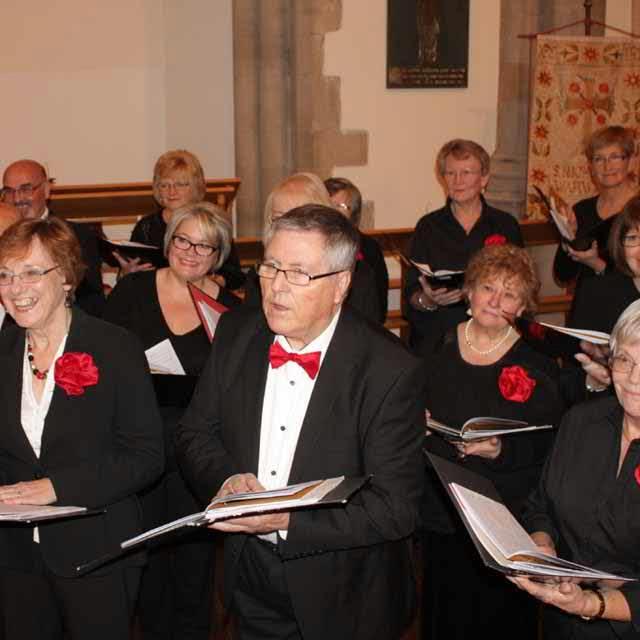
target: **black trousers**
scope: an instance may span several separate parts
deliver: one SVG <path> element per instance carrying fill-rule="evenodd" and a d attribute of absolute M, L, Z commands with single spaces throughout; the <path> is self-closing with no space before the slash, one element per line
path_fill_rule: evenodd
<path fill-rule="evenodd" d="M 4 568 L 0 569 L 0 600 L 4 640 L 60 640 L 64 637 L 70 640 L 125 640 L 130 637 L 132 615 L 140 581 L 141 568 L 117 569 L 106 575 L 95 576 L 89 575 L 78 578 L 62 578 L 51 573 L 43 563 L 37 547 L 34 552 L 37 559 L 35 572 L 30 573 Z"/>
<path fill-rule="evenodd" d="M 485 567 L 466 530 L 459 530 L 452 534 L 423 533 L 421 538 L 423 563 L 422 637 L 426 640 L 465 640 L 471 637 L 487 637 L 493 640 L 510 640 L 516 636 L 519 640 L 536 640 L 538 636 L 538 604 L 534 598 L 519 590 L 500 573 Z"/>
<path fill-rule="evenodd" d="M 239 573 L 233 596 L 232 605 L 236 620 L 237 637 L 241 640 L 302 640 L 295 616 L 286 582 L 283 563 L 277 551 L 277 547 L 258 538 L 250 538 L 244 546 L 240 560 Z"/>
<path fill-rule="evenodd" d="M 143 640 L 208 640 L 211 629 L 212 597 L 215 550 L 214 539 L 216 534 L 210 530 L 191 529 L 178 531 L 157 541 L 150 550 L 148 563 L 143 573 L 137 612 Z M 170 471 L 154 486 L 141 496 L 145 528 L 151 528 L 200 510 L 178 471 Z"/>

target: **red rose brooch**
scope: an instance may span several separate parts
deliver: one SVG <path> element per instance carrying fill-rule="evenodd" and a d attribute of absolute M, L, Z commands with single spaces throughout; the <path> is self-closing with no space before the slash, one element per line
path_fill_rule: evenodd
<path fill-rule="evenodd" d="M 505 236 L 501 234 L 493 234 L 486 237 L 484 241 L 484 246 L 501 245 L 506 244 L 507 240 Z"/>
<path fill-rule="evenodd" d="M 536 322 L 531 322 L 528 326 L 528 332 L 531 337 L 538 340 L 544 340 L 546 333 L 546 327 Z"/>
<path fill-rule="evenodd" d="M 536 380 L 530 377 L 525 369 L 519 366 L 504 367 L 500 374 L 498 381 L 499 390 L 504 398 L 511 401 L 524 403 L 529 400 L 536 385 Z"/>
<path fill-rule="evenodd" d="M 78 396 L 84 394 L 86 387 L 96 385 L 99 379 L 99 372 L 90 354 L 77 352 L 68 352 L 56 360 L 54 371 L 54 379 L 56 384 L 63 388 L 67 395 L 72 396 Z"/>

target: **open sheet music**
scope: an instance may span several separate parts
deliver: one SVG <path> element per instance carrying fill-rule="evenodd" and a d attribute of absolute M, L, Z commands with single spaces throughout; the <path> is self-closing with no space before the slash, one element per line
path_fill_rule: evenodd
<path fill-rule="evenodd" d="M 492 417 L 475 417 L 468 420 L 459 428 L 449 426 L 429 416 L 427 420 L 427 428 L 450 440 L 459 440 L 470 442 L 496 436 L 551 429 L 554 425 L 530 425 L 523 421 Z"/>
<path fill-rule="evenodd" d="M 211 342 L 214 337 L 218 322 L 222 314 L 229 309 L 207 294 L 202 289 L 188 282 L 188 288 L 200 319 Z"/>
<path fill-rule="evenodd" d="M 147 358 L 151 372 L 155 374 L 186 375 L 184 369 L 169 338 L 167 338 L 146 350 L 145 354 Z"/>
<path fill-rule="evenodd" d="M 61 518 L 86 514 L 88 510 L 84 507 L 68 506 L 58 506 L 46 505 L 42 506 L 34 505 L 14 505 L 0 504 L 0 522 L 23 522 L 28 523 Z"/>
<path fill-rule="evenodd" d="M 100 237 L 101 251 L 102 256 L 105 261 L 112 266 L 119 266 L 112 254 L 115 250 L 123 257 L 130 260 L 137 259 L 142 263 L 149 263 L 156 267 L 163 266 L 165 259 L 161 248 L 159 247 L 126 240 L 117 240 Z"/>
<path fill-rule="evenodd" d="M 427 453 L 430 460 L 460 515 L 477 549 L 486 565 L 503 573 L 526 575 L 549 578 L 556 577 L 569 577 L 599 580 L 631 580 L 626 578 L 591 568 L 540 552 L 536 544 L 504 504 L 490 480 L 433 454 Z"/>
<path fill-rule="evenodd" d="M 254 515 L 271 512 L 313 508 L 322 506 L 346 504 L 354 493 L 358 491 L 369 481 L 370 477 L 360 477 L 350 478 L 340 477 L 312 481 L 288 486 L 280 489 L 238 494 L 232 494 L 213 500 L 204 511 L 189 515 L 147 531 L 133 538 L 123 541 L 120 546 L 121 550 L 108 556 L 91 561 L 77 568 L 78 574 L 83 574 L 116 558 L 123 552 L 147 541 L 184 527 L 207 526 L 218 521 L 245 515 Z"/>

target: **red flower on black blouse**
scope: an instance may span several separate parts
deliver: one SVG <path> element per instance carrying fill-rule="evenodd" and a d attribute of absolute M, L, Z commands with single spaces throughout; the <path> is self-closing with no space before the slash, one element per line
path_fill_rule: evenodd
<path fill-rule="evenodd" d="M 639 486 L 640 484 L 640 465 L 639 465 L 635 468 L 634 475 L 635 479 Z"/>
<path fill-rule="evenodd" d="M 528 401 L 531 396 L 536 385 L 536 380 L 530 377 L 527 372 L 523 367 L 515 365 L 516 366 L 506 367 L 501 371 L 498 381 L 499 390 L 504 398 L 511 401 L 524 403 Z"/>
<path fill-rule="evenodd" d="M 543 340 L 545 336 L 546 332 L 546 327 L 545 327 L 537 322 L 531 322 L 528 326 L 528 332 L 531 337 L 538 340 Z"/>
<path fill-rule="evenodd" d="M 501 234 L 493 234 L 486 237 L 484 241 L 484 246 L 501 245 L 506 244 L 507 240 L 505 236 Z"/>
<path fill-rule="evenodd" d="M 95 364 L 91 355 L 87 353 L 75 352 L 68 352 L 55 361 L 54 376 L 55 383 L 62 387 L 68 396 L 78 396 L 84 394 L 86 387 L 96 385 L 99 380 L 99 371 Z"/>

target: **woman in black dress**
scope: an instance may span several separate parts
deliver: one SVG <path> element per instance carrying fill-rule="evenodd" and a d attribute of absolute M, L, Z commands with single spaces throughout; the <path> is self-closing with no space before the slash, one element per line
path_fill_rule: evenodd
<path fill-rule="evenodd" d="M 577 280 L 597 274 L 603 274 L 611 264 L 611 258 L 607 251 L 608 239 L 612 223 L 628 201 L 637 191 L 638 187 L 631 169 L 631 163 L 636 154 L 635 136 L 632 130 L 619 126 L 610 126 L 594 132 L 585 149 L 593 182 L 598 190 L 598 195 L 580 201 L 575 204 L 572 211 L 567 211 L 568 223 L 578 238 L 588 238 L 592 244 L 586 251 L 576 251 L 565 243 L 561 243 L 556 253 L 553 270 L 556 280 L 565 285 Z"/>
<path fill-rule="evenodd" d="M 612 332 L 610 366 L 616 394 L 574 407 L 564 418 L 538 486 L 525 506 L 523 520 L 534 541 L 546 552 L 604 571 L 635 579 L 637 582 L 619 583 L 564 582 L 543 584 L 521 577 L 513 580 L 517 585 L 545 603 L 543 610 L 544 638 L 560 640 L 640 638 L 640 535 L 640 367 L 640 301 L 636 301 L 621 315 Z"/>
<path fill-rule="evenodd" d="M 609 239 L 609 252 L 616 269 L 598 278 L 584 278 L 576 291 L 572 312 L 568 324 L 572 327 L 596 330 L 610 333 L 618 318 L 627 306 L 640 297 L 640 222 L 640 197 L 634 197 L 626 205 L 623 211 L 616 219 L 612 227 Z"/>
<path fill-rule="evenodd" d="M 222 211 L 210 203 L 203 202 L 186 206 L 174 211 L 163 241 L 169 266 L 155 271 L 143 271 L 128 275 L 119 282 L 108 298 L 104 319 L 129 329 L 139 337 L 146 349 L 168 338 L 188 377 L 184 380 L 174 380 L 168 389 L 165 376 L 154 376 L 157 380 L 156 389 L 164 423 L 167 448 L 167 470 L 161 482 L 143 496 L 143 513 L 149 528 L 193 512 L 201 508 L 187 488 L 177 468 L 173 448 L 173 432 L 186 406 L 210 350 L 210 344 L 186 285 L 191 282 L 227 307 L 237 306 L 241 301 L 209 277 L 224 261 L 229 251 L 231 233 Z M 164 638 L 183 637 L 207 639 L 209 634 L 213 551 L 212 537 L 206 532 L 196 532 L 181 536 L 175 544 L 157 549 L 151 554 L 150 563 L 143 577 L 138 613 L 144 638 Z"/>
<path fill-rule="evenodd" d="M 155 212 L 140 219 L 135 225 L 130 237 L 131 241 L 162 248 L 167 227 L 176 211 L 184 206 L 204 201 L 206 193 L 206 183 L 202 166 L 195 155 L 185 150 L 171 150 L 160 156 L 156 162 L 153 175 L 153 196 L 159 207 Z M 218 281 L 231 290 L 240 289 L 244 283 L 244 275 L 241 269 L 234 245 L 231 240 L 229 254 L 216 273 Z M 116 253 L 122 275 L 142 270 L 150 270 L 154 267 L 148 263 L 140 263 L 139 259 L 128 260 Z"/>
<path fill-rule="evenodd" d="M 533 311 L 540 285 L 532 260 L 524 249 L 507 244 L 483 248 L 473 257 L 467 269 L 464 290 L 470 306 L 471 317 L 445 333 L 438 346 L 426 361 L 427 381 L 426 407 L 433 418 L 458 428 L 471 417 L 490 416 L 523 420 L 533 425 L 557 424 L 565 407 L 559 384 L 559 369 L 553 360 L 535 351 L 519 338 L 506 318 Z M 517 628 L 517 638 L 536 638 L 536 607 L 508 586 L 502 577 L 484 566 L 460 519 L 435 474 L 429 466 L 423 514 L 423 554 L 424 566 L 423 637 L 432 640 L 478 637 L 511 638 Z M 488 439 L 470 444 L 452 444 L 434 433 L 426 438 L 426 448 L 437 455 L 460 462 L 493 481 L 506 504 L 515 515 L 519 517 L 522 504 L 537 481 L 551 440 L 550 430 Z"/>
<path fill-rule="evenodd" d="M 447 191 L 447 201 L 444 207 L 424 216 L 418 221 L 412 239 L 410 258 L 416 262 L 429 265 L 432 270 L 465 270 L 472 255 L 487 244 L 508 242 L 523 247 L 523 241 L 518 223 L 512 215 L 489 206 L 482 195 L 490 179 L 490 159 L 488 153 L 478 144 L 469 140 L 456 139 L 445 144 L 439 152 L 436 163 L 439 176 Z M 407 305 L 406 314 L 411 326 L 411 347 L 425 355 L 431 351 L 446 330 L 455 326 L 464 319 L 466 307 L 461 289 L 432 288 L 414 266 L 407 271 L 404 294 Z"/>

